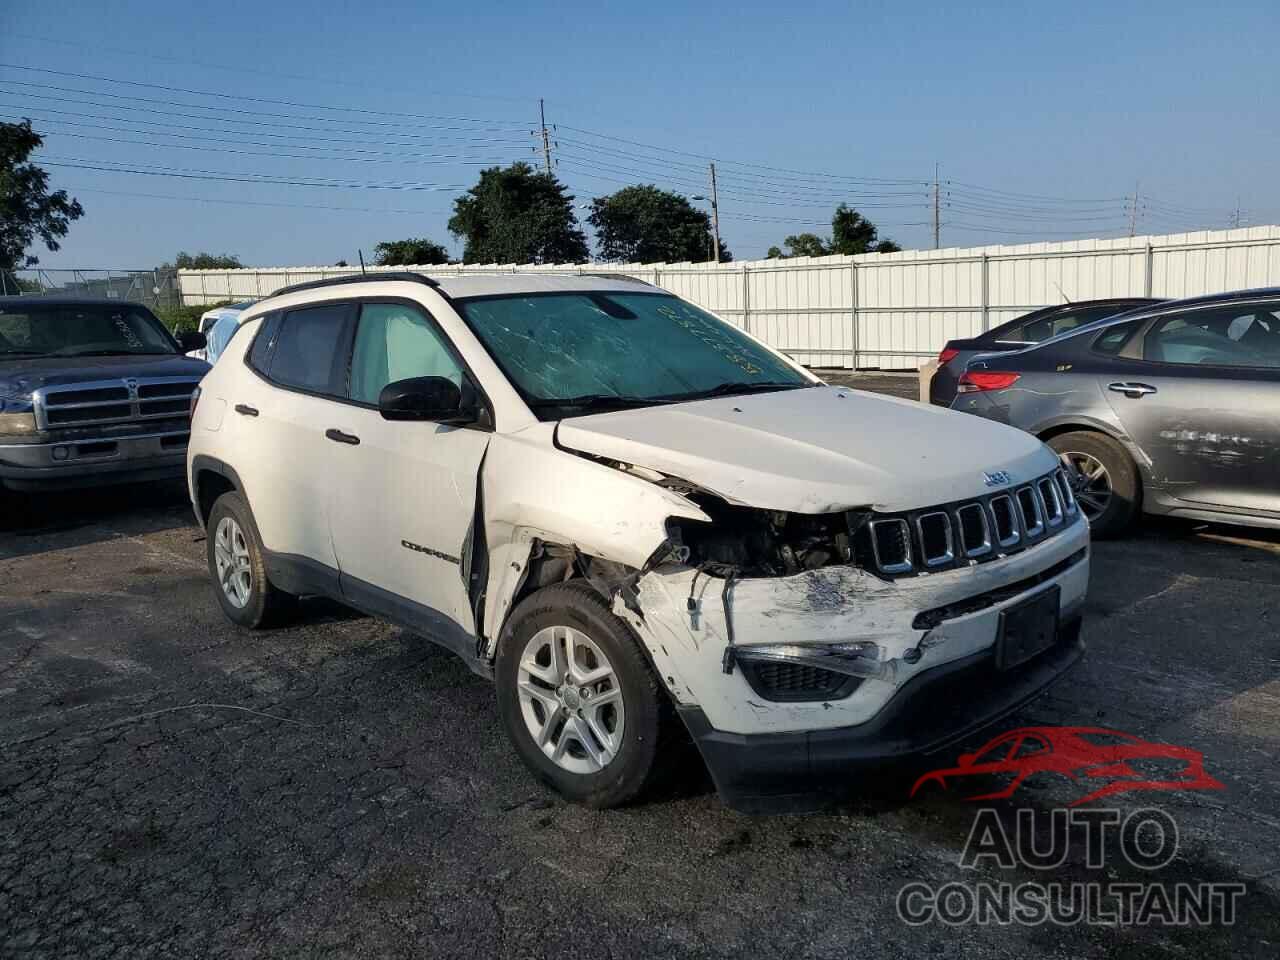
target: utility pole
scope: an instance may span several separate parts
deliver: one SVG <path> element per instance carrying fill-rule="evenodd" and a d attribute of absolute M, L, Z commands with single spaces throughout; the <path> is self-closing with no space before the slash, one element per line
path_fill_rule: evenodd
<path fill-rule="evenodd" d="M 718 214 L 718 198 L 715 163 L 711 162 L 709 166 L 711 191 L 710 198 L 712 214 L 714 260 L 718 264 L 721 260 L 720 253 L 720 244 Z"/>
<path fill-rule="evenodd" d="M 934 249 L 940 249 L 940 196 L 939 165 L 935 162 L 935 177 L 933 185 L 933 243 Z"/>
<path fill-rule="evenodd" d="M 1140 183 L 1135 181 L 1135 192 L 1132 198 L 1132 204 L 1129 210 L 1129 237 L 1135 236 L 1137 223 L 1140 193 L 1139 192 Z"/>
<path fill-rule="evenodd" d="M 1234 210 L 1228 215 L 1228 225 L 1233 228 L 1240 228 L 1245 224 L 1246 219 L 1243 215 L 1240 204 L 1240 200 L 1237 196 L 1237 203 Z"/>
<path fill-rule="evenodd" d="M 541 97 L 539 100 L 540 118 L 540 125 L 544 157 L 545 171 L 549 176 L 552 173 L 550 140 L 545 118 L 545 110 L 544 101 Z"/>

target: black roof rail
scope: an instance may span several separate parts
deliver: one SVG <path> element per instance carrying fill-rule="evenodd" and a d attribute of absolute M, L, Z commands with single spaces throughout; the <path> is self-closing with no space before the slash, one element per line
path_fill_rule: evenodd
<path fill-rule="evenodd" d="M 628 281 L 650 286 L 655 286 L 651 282 L 632 275 L 619 273 L 591 272 L 587 272 L 576 275 L 581 276 L 606 279 L 612 279 Z"/>
<path fill-rule="evenodd" d="M 293 284 L 277 289 L 268 296 L 273 297 L 300 291 L 353 283 L 387 281 L 404 281 L 421 283 L 433 288 L 439 288 L 438 281 L 425 275 L 409 271 L 381 271 L 374 273 L 366 273 L 347 275 Z"/>

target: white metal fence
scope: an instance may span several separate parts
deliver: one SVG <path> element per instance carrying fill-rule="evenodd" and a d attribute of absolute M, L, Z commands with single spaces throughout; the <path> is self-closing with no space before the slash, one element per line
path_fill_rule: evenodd
<path fill-rule="evenodd" d="M 948 339 L 971 336 L 1037 307 L 1074 300 L 1133 295 L 1180 297 L 1244 288 L 1280 285 L 1280 225 L 1144 237 L 876 254 L 710 264 L 455 265 L 418 268 L 435 276 L 503 272 L 619 272 L 648 280 L 723 316 L 810 366 L 905 369 L 936 353 Z M 179 272 L 180 290 L 187 305 L 265 296 L 287 284 L 360 272 L 358 267 L 291 267 Z"/>

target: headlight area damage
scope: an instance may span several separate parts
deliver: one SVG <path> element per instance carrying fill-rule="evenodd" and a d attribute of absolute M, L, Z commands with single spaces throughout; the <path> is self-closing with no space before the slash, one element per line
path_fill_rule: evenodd
<path fill-rule="evenodd" d="M 487 532 L 493 558 L 485 619 L 489 657 L 495 653 L 500 628 L 514 603 L 538 587 L 579 576 L 594 585 L 642 641 L 678 707 L 697 707 L 716 730 L 739 734 L 827 729 L 862 724 L 876 715 L 902 686 L 923 670 L 989 650 L 993 635 L 988 608 L 1008 598 L 1011 585 L 1025 588 L 1074 566 L 1071 585 L 1063 590 L 1063 619 L 1073 616 L 1087 578 L 1086 525 L 1002 562 L 975 564 L 917 576 L 895 576 L 875 571 L 871 508 L 856 507 L 810 514 L 747 507 L 685 480 L 642 467 L 582 454 L 588 469 L 562 470 L 532 447 L 491 447 L 488 477 L 501 478 L 508 469 L 521 475 L 520 494 L 546 486 L 546 504 L 578 504 L 572 514 L 545 515 L 538 505 L 505 503 L 495 483 L 486 485 Z M 576 489 L 556 488 L 562 480 Z"/>

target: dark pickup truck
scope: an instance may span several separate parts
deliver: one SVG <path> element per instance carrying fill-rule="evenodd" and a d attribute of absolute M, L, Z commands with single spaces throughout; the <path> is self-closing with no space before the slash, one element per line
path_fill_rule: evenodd
<path fill-rule="evenodd" d="M 0 297 L 0 488 L 29 492 L 183 477 L 185 469 L 191 395 L 210 365 L 182 354 L 204 346 L 204 335 L 185 332 L 177 340 L 145 306 L 113 299 L 67 299 L 47 297 Z"/>

